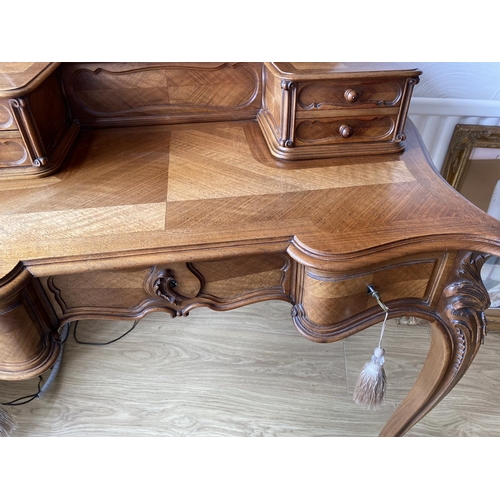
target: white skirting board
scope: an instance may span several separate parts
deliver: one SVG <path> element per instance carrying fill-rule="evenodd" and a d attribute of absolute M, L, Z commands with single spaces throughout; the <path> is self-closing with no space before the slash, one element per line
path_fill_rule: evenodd
<path fill-rule="evenodd" d="M 437 169 L 441 171 L 455 126 L 459 124 L 474 124 L 492 126 L 500 126 L 500 101 L 490 100 L 454 99 L 414 97 L 411 102 L 409 116 L 419 131 L 433 161 Z"/>

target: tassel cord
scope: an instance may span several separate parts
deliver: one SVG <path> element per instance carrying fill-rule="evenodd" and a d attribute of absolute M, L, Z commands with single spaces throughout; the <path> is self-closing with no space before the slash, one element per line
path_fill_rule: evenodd
<path fill-rule="evenodd" d="M 385 330 L 386 324 L 388 317 L 389 311 L 387 310 L 385 314 L 385 318 L 384 318 L 381 330 L 381 333 L 378 345 L 379 348 L 382 348 L 382 341 Z"/>
<path fill-rule="evenodd" d="M 386 383 L 386 377 L 383 365 L 385 361 L 384 355 L 385 351 L 382 346 L 383 338 L 389 313 L 387 306 L 382 302 L 378 293 L 372 286 L 368 286 L 369 291 L 384 311 L 385 315 L 382 325 L 378 345 L 375 349 L 370 361 L 365 364 L 359 376 L 354 390 L 353 399 L 357 404 L 373 409 L 385 401 Z"/>

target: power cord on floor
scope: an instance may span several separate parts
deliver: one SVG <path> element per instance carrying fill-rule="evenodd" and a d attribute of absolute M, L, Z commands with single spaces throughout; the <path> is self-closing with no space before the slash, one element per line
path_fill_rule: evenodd
<path fill-rule="evenodd" d="M 67 324 L 62 327 L 62 338 L 60 342 L 61 348 L 59 355 L 52 369 L 50 374 L 45 383 L 43 383 L 43 378 L 39 375 L 38 388 L 36 393 L 24 396 L 8 402 L 0 402 L 0 405 L 7 406 L 17 406 L 26 404 L 42 396 L 48 389 L 58 372 L 62 358 L 63 347 L 69 336 L 70 324 Z M 116 338 L 110 341 L 101 343 L 93 342 L 88 342 L 82 341 L 77 338 L 77 329 L 78 321 L 74 322 L 73 333 L 73 337 L 78 344 L 100 346 L 108 345 L 121 339 L 131 332 L 140 321 L 136 320 L 131 328 L 123 334 Z"/>
<path fill-rule="evenodd" d="M 110 341 L 106 342 L 99 343 L 95 342 L 88 342 L 82 341 L 78 339 L 76 334 L 77 330 L 78 321 L 75 322 L 73 332 L 73 336 L 76 342 L 79 344 L 87 345 L 102 346 L 111 344 L 121 339 L 131 332 L 136 326 L 139 322 L 141 320 L 136 320 L 131 328 L 120 336 Z"/>
<path fill-rule="evenodd" d="M 65 324 L 61 329 L 61 337 L 58 343 L 60 343 L 60 351 L 57 359 L 52 368 L 49 376 L 44 384 L 42 376 L 38 376 L 38 388 L 36 393 L 28 395 L 6 402 L 0 402 L 0 406 L 19 406 L 29 403 L 35 399 L 42 397 L 54 380 L 59 370 L 62 359 L 63 348 L 69 336 L 70 328 L 70 324 Z M 16 429 L 17 425 L 15 420 L 9 411 L 0 408 L 0 437 L 6 437 L 11 435 L 12 431 Z M 110 341 L 101 343 L 80 341 L 76 334 L 78 321 L 74 322 L 73 335 L 75 340 L 78 344 L 101 346 L 108 345 L 121 339 L 133 330 L 140 320 L 136 320 L 131 328 L 118 337 Z"/>
<path fill-rule="evenodd" d="M 63 348 L 64 345 L 69 336 L 69 330 L 70 326 L 66 323 L 61 330 L 60 351 L 57 359 L 53 366 L 50 374 L 45 383 L 42 386 L 43 380 L 41 374 L 39 377 L 37 393 L 24 396 L 8 402 L 0 402 L 0 405 L 7 406 L 17 406 L 26 404 L 37 398 L 40 398 L 47 390 L 56 376 L 60 366 L 62 358 Z"/>
<path fill-rule="evenodd" d="M 39 376 L 38 389 L 38 391 L 34 394 L 24 396 L 8 402 L 1 402 L 0 404 L 4 406 L 17 406 L 29 403 L 39 396 L 40 392 L 42 388 L 42 384 L 43 380 L 41 376 Z"/>

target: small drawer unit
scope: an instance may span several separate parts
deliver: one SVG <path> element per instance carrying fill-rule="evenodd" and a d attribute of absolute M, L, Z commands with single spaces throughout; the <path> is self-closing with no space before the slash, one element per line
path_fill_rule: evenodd
<path fill-rule="evenodd" d="M 57 63 L 5 63 L 0 66 L 0 178 L 41 177 L 54 172 L 60 165 L 79 129 L 77 124 L 72 125 L 62 92 L 57 73 Z"/>
<path fill-rule="evenodd" d="M 395 153 L 404 150 L 404 127 L 413 87 L 419 80 L 420 71 L 410 67 L 387 63 L 265 63 L 263 69 L 263 107 L 257 119 L 272 154 L 279 159 L 295 160 L 360 155 Z"/>

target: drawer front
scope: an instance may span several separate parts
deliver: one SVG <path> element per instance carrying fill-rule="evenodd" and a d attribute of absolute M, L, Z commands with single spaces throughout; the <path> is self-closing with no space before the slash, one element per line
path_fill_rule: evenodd
<path fill-rule="evenodd" d="M 17 130 L 17 125 L 9 105 L 8 99 L 0 99 L 0 131 L 11 130 Z"/>
<path fill-rule="evenodd" d="M 283 254 L 268 254 L 270 255 L 250 256 L 225 260 L 188 263 L 173 263 L 132 270 L 108 271 L 100 271 L 57 276 L 41 279 L 54 308 L 60 318 L 69 319 L 99 317 L 105 318 L 122 317 L 141 317 L 148 312 L 163 310 L 174 316 L 186 315 L 192 308 L 204 306 L 219 310 L 228 310 L 262 300 L 278 299 L 289 300 L 289 258 Z"/>
<path fill-rule="evenodd" d="M 7 167 L 27 166 L 33 164 L 23 139 L 18 131 L 13 130 L 11 131 L 0 131 L 0 169 Z"/>
<path fill-rule="evenodd" d="M 429 281 L 435 265 L 435 261 L 431 261 L 395 267 L 390 269 L 380 270 L 370 274 L 340 281 L 331 281 L 326 278 L 317 278 L 309 273 L 305 275 L 303 304 L 309 319 L 315 323 L 322 325 L 326 325 L 344 320 L 377 305 L 376 300 L 367 294 L 367 284 L 373 284 L 385 302 L 400 298 L 410 297 L 424 299 L 428 288 Z"/>
<path fill-rule="evenodd" d="M 354 142 L 360 142 L 389 141 L 393 139 L 395 134 L 397 116 L 385 115 L 381 116 L 362 116 L 358 117 L 352 116 L 304 120 L 297 121 L 295 132 L 295 146 L 323 144 L 346 144 Z"/>
<path fill-rule="evenodd" d="M 301 111 L 355 108 L 374 108 L 399 106 L 404 93 L 405 79 L 398 80 L 376 80 L 363 82 L 355 81 L 340 82 L 336 81 L 329 81 L 318 83 L 306 83 L 299 86 L 297 94 L 297 112 Z"/>
<path fill-rule="evenodd" d="M 447 269 L 454 259 L 454 255 L 444 254 L 428 254 L 414 257 L 410 260 L 400 259 L 372 269 L 350 275 L 339 275 L 302 267 L 297 272 L 297 287 L 295 293 L 295 305 L 292 312 L 295 324 L 299 331 L 313 340 L 323 342 L 331 341 L 339 331 L 348 331 L 350 327 L 384 314 L 374 297 L 367 293 L 367 285 L 372 285 L 378 291 L 383 302 L 394 311 L 404 303 L 406 311 L 410 303 L 417 310 L 425 310 L 436 306 L 435 301 L 440 296 L 443 276 L 447 275 Z"/>

